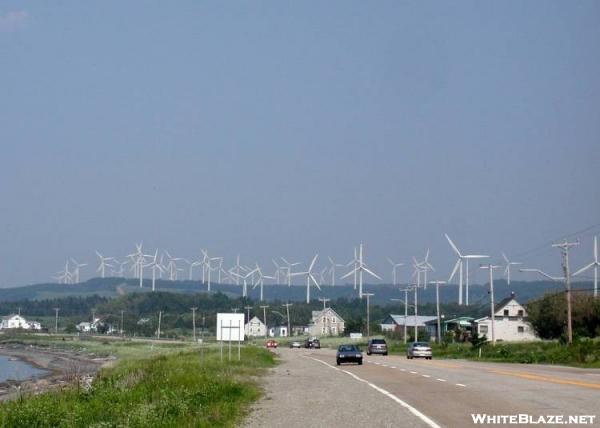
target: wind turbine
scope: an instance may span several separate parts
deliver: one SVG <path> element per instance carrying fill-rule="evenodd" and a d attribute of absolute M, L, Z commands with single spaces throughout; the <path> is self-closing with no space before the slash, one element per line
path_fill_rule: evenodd
<path fill-rule="evenodd" d="M 72 283 L 73 278 L 72 274 L 69 269 L 69 260 L 67 259 L 65 264 L 65 268 L 63 271 L 57 272 L 58 276 L 52 277 L 59 281 L 59 284 L 68 284 Z"/>
<path fill-rule="evenodd" d="M 291 276 L 293 276 L 291 272 L 291 268 L 300 264 L 300 262 L 297 262 L 291 263 L 284 258 L 285 257 L 280 257 L 283 262 L 288 266 L 284 267 L 287 269 L 287 277 L 288 287 L 292 286 L 291 285 Z"/>
<path fill-rule="evenodd" d="M 594 289 L 593 296 L 596 297 L 598 296 L 598 268 L 600 264 L 598 257 L 597 236 L 594 236 L 594 240 L 593 255 L 594 258 L 593 262 L 583 267 L 577 271 L 573 273 L 573 277 L 584 272 L 593 267 L 594 269 Z"/>
<path fill-rule="evenodd" d="M 354 269 L 342 277 L 342 279 L 346 278 L 353 274 L 358 275 L 359 287 L 359 296 L 362 300 L 363 294 L 363 271 L 374 277 L 380 280 L 382 279 L 379 276 L 367 268 L 367 267 L 363 260 L 363 244 L 361 243 L 359 247 L 358 258 Z"/>
<path fill-rule="evenodd" d="M 80 268 L 88 265 L 86 264 L 88 263 L 78 263 L 75 259 L 71 258 L 72 263 L 76 266 L 75 267 L 73 273 L 74 277 L 74 281 L 75 283 L 79 283 L 80 281 Z"/>
<path fill-rule="evenodd" d="M 251 277 L 254 272 L 255 271 L 250 271 L 243 275 L 242 275 L 235 272 L 230 273 L 237 278 L 242 280 L 243 284 L 242 297 L 247 297 L 247 280 Z"/>
<path fill-rule="evenodd" d="M 260 301 L 263 301 L 263 293 L 264 279 L 275 279 L 275 277 L 268 276 L 264 275 L 263 274 L 258 264 L 256 264 L 256 266 L 255 270 L 258 275 L 258 279 L 255 283 L 253 287 L 253 289 L 257 287 L 258 286 L 260 286 Z"/>
<path fill-rule="evenodd" d="M 115 276 L 120 277 L 124 275 L 124 267 L 128 262 L 129 261 L 120 262 L 115 259 L 116 260 L 114 260 L 117 265 L 119 265 L 119 269 L 114 269 L 114 266 L 111 270 L 111 273 Z"/>
<path fill-rule="evenodd" d="M 164 251 L 166 255 L 169 260 L 167 264 L 167 269 L 169 273 L 169 278 L 172 282 L 173 281 L 177 280 L 179 270 L 176 262 L 179 261 L 183 260 L 182 258 L 172 257 L 168 251 Z"/>
<path fill-rule="evenodd" d="M 354 247 L 354 255 L 352 260 L 346 264 L 346 267 L 353 266 L 353 272 L 352 270 L 353 276 L 354 290 L 358 289 L 357 288 L 357 271 L 356 269 L 358 264 L 357 249 L 358 248 Z M 347 276 L 343 276 L 342 279 L 346 277 Z"/>
<path fill-rule="evenodd" d="M 315 255 L 306 272 L 302 272 L 292 273 L 288 276 L 299 276 L 306 275 L 307 285 L 307 304 L 310 303 L 310 289 L 311 281 L 320 291 L 321 289 L 316 279 L 313 274 L 313 269 L 315 264 L 319 254 Z"/>
<path fill-rule="evenodd" d="M 158 250 L 156 250 L 151 262 L 149 263 L 144 265 L 144 267 L 150 267 L 152 272 L 152 289 L 153 293 L 155 290 L 156 272 L 159 271 L 159 272 L 163 271 L 163 267 L 161 266 L 162 262 L 162 255 L 161 257 L 161 261 L 157 262 Z"/>
<path fill-rule="evenodd" d="M 424 274 L 424 288 L 426 291 L 427 287 L 427 273 L 430 271 L 436 271 L 428 260 L 430 254 L 429 249 L 427 249 L 425 257 L 423 261 L 422 262 L 418 262 L 415 257 L 413 257 L 414 265 L 416 268 L 418 266 L 420 272 Z"/>
<path fill-rule="evenodd" d="M 504 273 L 506 275 L 507 279 L 507 285 L 510 285 L 510 278 L 511 280 L 510 271 L 510 266 L 513 265 L 520 265 L 523 263 L 519 262 L 510 262 L 504 252 L 503 251 L 502 256 L 506 263 Z"/>
<path fill-rule="evenodd" d="M 453 250 L 457 254 L 458 258 L 453 270 L 448 280 L 449 283 L 459 269 L 459 305 L 463 305 L 463 262 L 466 262 L 466 271 L 465 294 L 466 299 L 465 302 L 468 307 L 469 303 L 469 259 L 476 259 L 487 258 L 490 256 L 484 255 L 462 255 L 456 246 L 446 233 L 445 236 Z"/>
<path fill-rule="evenodd" d="M 241 277 L 240 272 L 242 267 L 240 263 L 240 255 L 238 254 L 236 259 L 236 263 L 233 267 L 229 269 L 229 273 L 235 276 L 235 284 L 239 286 L 239 280 Z"/>
<path fill-rule="evenodd" d="M 344 267 L 344 265 L 343 264 L 335 263 L 333 259 L 330 257 L 328 257 L 330 264 L 329 272 L 331 275 L 331 285 L 335 287 L 336 275 L 336 268 L 339 267 Z"/>
<path fill-rule="evenodd" d="M 111 257 L 105 257 L 97 251 L 95 252 L 100 260 L 99 263 L 99 268 L 98 266 L 97 272 L 99 272 L 102 278 L 105 278 L 105 273 L 106 267 L 108 267 L 112 268 L 113 266 L 108 263 L 107 262 L 114 259 Z"/>
<path fill-rule="evenodd" d="M 388 261 L 392 266 L 393 286 L 398 285 L 397 282 L 397 268 L 402 266 L 405 264 L 401 263 L 397 263 L 393 262 L 390 258 L 387 258 Z"/>

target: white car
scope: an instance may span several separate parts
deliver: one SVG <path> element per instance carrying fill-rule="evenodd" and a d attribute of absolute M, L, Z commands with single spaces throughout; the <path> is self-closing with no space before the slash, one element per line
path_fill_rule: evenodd
<path fill-rule="evenodd" d="M 295 341 L 291 343 L 290 344 L 290 348 L 301 348 L 302 346 L 300 342 L 296 341 Z"/>
<path fill-rule="evenodd" d="M 432 351 L 429 343 L 425 342 L 413 342 L 408 344 L 407 351 L 407 356 L 406 354 L 407 359 L 420 358 L 425 358 L 431 360 L 432 358 Z"/>

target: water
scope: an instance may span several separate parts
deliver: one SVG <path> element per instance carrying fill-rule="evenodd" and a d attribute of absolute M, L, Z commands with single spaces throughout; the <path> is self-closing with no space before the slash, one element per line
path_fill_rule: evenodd
<path fill-rule="evenodd" d="M 46 373 L 46 370 L 36 368 L 25 362 L 18 360 L 11 360 L 11 357 L 0 355 L 0 382 L 4 382 L 8 379 L 17 380 L 22 380 L 34 377 L 38 377 Z"/>

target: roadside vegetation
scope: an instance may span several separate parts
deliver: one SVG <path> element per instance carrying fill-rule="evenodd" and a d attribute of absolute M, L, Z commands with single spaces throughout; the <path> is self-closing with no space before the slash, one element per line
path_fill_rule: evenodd
<path fill-rule="evenodd" d="M 221 362 L 219 351 L 215 348 L 206 348 L 202 351 L 189 345 L 183 351 L 180 345 L 171 345 L 123 342 L 91 342 L 85 349 L 102 354 L 116 354 L 121 359 L 115 367 L 103 369 L 90 385 L 81 384 L 78 380 L 61 390 L 28 397 L 0 404 L 0 427 L 114 427 L 119 426 L 138 427 L 161 426 L 184 427 L 234 426 L 244 414 L 249 404 L 258 398 L 261 393 L 255 377 L 275 363 L 273 354 L 261 348 L 250 346 L 242 348 L 241 361 Z M 63 347 L 75 346 L 75 344 L 58 343 L 48 340 L 48 345 Z"/>

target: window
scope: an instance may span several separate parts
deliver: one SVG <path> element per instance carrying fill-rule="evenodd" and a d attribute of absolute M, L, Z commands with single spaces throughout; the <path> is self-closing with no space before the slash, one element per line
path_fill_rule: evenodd
<path fill-rule="evenodd" d="M 336 317 L 332 317 L 332 323 L 334 323 L 335 325 L 336 321 Z"/>
<path fill-rule="evenodd" d="M 518 315 L 519 317 L 523 317 L 524 316 L 524 312 L 521 308 L 521 310 L 518 310 Z"/>
<path fill-rule="evenodd" d="M 503 314 L 506 318 L 507 317 L 509 316 L 509 311 L 508 309 L 504 309 Z"/>
<path fill-rule="evenodd" d="M 524 326 L 518 326 L 518 333 L 524 333 Z"/>
<path fill-rule="evenodd" d="M 326 319 L 325 315 L 322 319 L 322 322 L 325 323 L 326 323 Z"/>
<path fill-rule="evenodd" d="M 322 334 L 325 334 L 326 330 L 326 328 L 324 327 L 322 327 Z"/>
<path fill-rule="evenodd" d="M 334 327 L 336 326 L 332 327 L 331 332 L 335 334 L 336 332 L 336 327 Z"/>
<path fill-rule="evenodd" d="M 480 334 L 484 334 L 488 333 L 488 326 L 486 325 L 480 325 L 479 328 L 479 332 Z"/>

